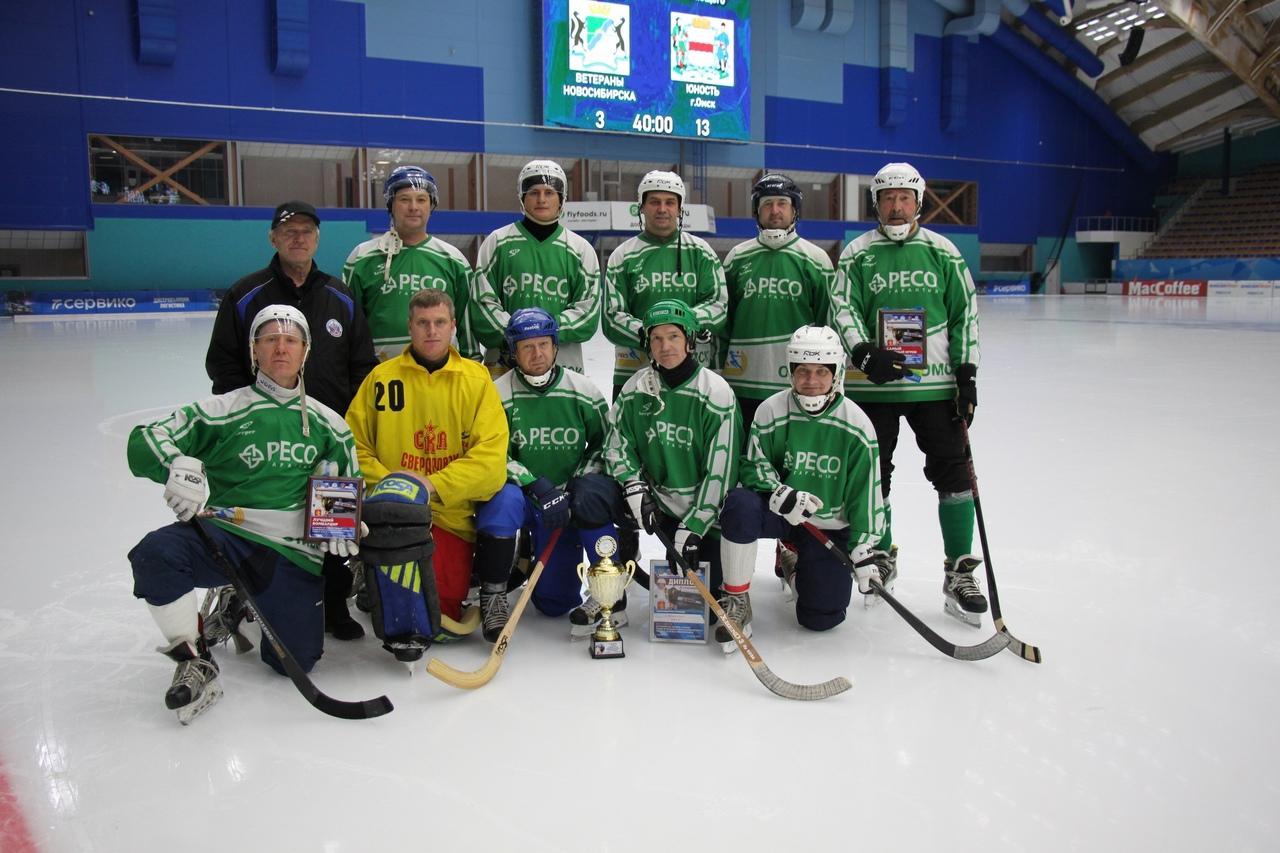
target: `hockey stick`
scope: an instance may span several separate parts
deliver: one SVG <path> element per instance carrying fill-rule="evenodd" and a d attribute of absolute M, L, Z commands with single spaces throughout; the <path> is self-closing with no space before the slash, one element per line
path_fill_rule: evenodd
<path fill-rule="evenodd" d="M 764 686 L 777 695 L 794 700 L 819 700 L 840 694 L 850 689 L 853 684 L 843 675 L 818 684 L 797 684 L 784 680 L 771 671 L 750 641 L 735 622 L 729 618 L 705 585 L 687 565 L 682 556 L 675 549 L 671 539 L 660 526 L 654 532 L 677 564 L 731 635 L 739 650 L 746 659 L 756 677 Z"/>
<path fill-rule="evenodd" d="M 964 448 L 969 479 L 974 502 L 975 513 L 986 572 L 992 617 L 997 630 L 1008 635 L 1010 639 L 1009 650 L 1024 659 L 1034 663 L 1042 663 L 1042 654 L 1038 647 L 1019 641 L 1005 626 L 1000 606 L 993 568 L 991 562 L 985 526 L 980 501 L 977 481 L 967 423 L 961 417 L 960 426 L 964 441 Z"/>
<path fill-rule="evenodd" d="M 883 585 L 879 578 L 872 576 L 870 583 L 875 593 L 884 598 L 895 611 L 922 637 L 931 645 L 944 654 L 955 659 L 973 661 L 989 658 L 1003 650 L 1010 644 L 1012 638 L 1006 633 L 998 631 L 991 637 L 980 644 L 969 646 L 959 646 L 941 637 L 894 597 Z M 855 564 L 849 554 L 830 539 L 821 529 L 806 521 L 802 524 L 810 534 L 853 573 Z"/>
<path fill-rule="evenodd" d="M 502 664 L 512 635 L 523 612 L 560 536 L 561 528 L 556 528 L 552 532 L 547 544 L 538 559 L 521 595 L 511 613 L 485 663 L 477 670 L 470 672 L 459 670 L 434 657 L 427 663 L 427 672 L 449 685 L 463 689 L 473 689 L 481 687 L 494 678 Z"/>
<path fill-rule="evenodd" d="M 334 699 L 319 690 L 276 634 L 274 630 L 266 620 L 249 590 L 239 568 L 231 562 L 208 533 L 203 524 L 198 518 L 192 518 L 190 523 L 195 529 L 209 553 L 237 590 L 246 608 L 258 623 L 264 640 L 270 644 L 292 682 L 307 701 L 319 710 L 331 716 L 346 719 L 368 719 L 386 714 L 393 710 L 393 705 L 385 695 L 370 700 L 351 702 Z"/>

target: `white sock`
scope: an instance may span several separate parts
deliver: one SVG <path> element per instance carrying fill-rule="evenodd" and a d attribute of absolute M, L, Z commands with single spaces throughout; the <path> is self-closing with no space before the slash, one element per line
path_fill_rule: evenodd
<path fill-rule="evenodd" d="M 163 652 L 173 648 L 179 643 L 185 641 L 195 645 L 199 635 L 198 608 L 196 592 L 192 590 L 167 605 L 147 605 L 152 616 L 166 640 L 166 645 L 158 649 Z"/>

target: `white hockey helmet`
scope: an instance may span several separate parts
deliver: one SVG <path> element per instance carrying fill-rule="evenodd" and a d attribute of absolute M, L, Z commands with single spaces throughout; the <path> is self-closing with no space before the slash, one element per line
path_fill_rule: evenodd
<path fill-rule="evenodd" d="M 802 326 L 794 332 L 787 345 L 788 370 L 793 373 L 798 364 L 823 364 L 833 371 L 833 383 L 827 393 L 819 396 L 802 395 L 793 389 L 793 396 L 804 411 L 814 414 L 824 410 L 837 394 L 843 392 L 846 355 L 839 336 L 834 330 L 826 326 Z"/>
<path fill-rule="evenodd" d="M 549 186 L 556 191 L 563 205 L 567 191 L 567 176 L 560 165 L 550 160 L 540 159 L 530 161 L 523 166 L 518 177 L 518 199 L 523 203 L 524 195 L 533 187 L 543 185 Z"/>
<path fill-rule="evenodd" d="M 899 242 L 906 240 L 911 234 L 923 204 L 925 181 L 918 171 L 908 163 L 888 163 L 873 178 L 869 189 L 873 205 L 877 210 L 877 218 L 879 219 L 878 201 L 880 191 L 890 189 L 904 189 L 912 191 L 915 195 L 917 207 L 916 214 L 911 223 L 903 225 L 888 225 L 880 220 L 881 228 L 889 239 Z"/>
<path fill-rule="evenodd" d="M 679 200 L 681 208 L 683 208 L 686 194 L 685 184 L 679 175 L 669 171 L 654 170 L 645 174 L 641 179 L 638 185 L 637 195 L 639 202 L 643 204 L 647 193 L 653 191 L 661 191 L 675 194 Z"/>
<path fill-rule="evenodd" d="M 311 337 L 308 323 L 301 311 L 295 307 L 281 304 L 275 304 L 264 307 L 257 313 L 251 323 L 249 337 L 249 347 L 252 372 L 257 373 L 257 364 L 254 346 L 258 338 L 261 327 L 270 322 L 274 321 L 278 323 L 280 332 L 299 335 L 304 343 L 303 365 L 305 365 L 311 346 Z"/>

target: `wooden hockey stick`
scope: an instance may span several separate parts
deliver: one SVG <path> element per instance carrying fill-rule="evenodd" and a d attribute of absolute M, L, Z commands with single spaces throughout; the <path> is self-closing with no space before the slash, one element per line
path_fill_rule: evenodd
<path fill-rule="evenodd" d="M 919 634 L 931 645 L 942 653 L 959 660 L 982 660 L 993 656 L 1006 648 L 1011 642 L 1010 635 L 998 631 L 991 637 L 980 644 L 969 646 L 959 646 L 945 639 L 935 632 L 899 601 L 884 587 L 878 577 L 872 576 L 870 583 L 875 593 L 885 599 L 896 612 Z M 809 522 L 804 522 L 803 527 L 853 573 L 855 564 L 847 552 L 831 541 L 824 531 Z"/>
<path fill-rule="evenodd" d="M 271 646 L 293 684 L 310 704 L 328 715 L 345 719 L 367 719 L 387 714 L 393 710 L 393 705 L 385 695 L 369 700 L 352 702 L 335 699 L 321 692 L 279 638 L 272 627 L 263 616 L 239 569 L 225 554 L 209 534 L 199 518 L 192 518 L 190 523 L 195 529 L 209 553 L 237 590 L 246 608 L 258 624 L 264 640 Z"/>
<path fill-rule="evenodd" d="M 654 532 L 698 592 L 729 632 L 757 678 L 764 686 L 777 695 L 790 699 L 803 701 L 824 699 L 848 691 L 853 684 L 843 675 L 818 684 L 797 684 L 784 680 L 771 671 L 740 627 L 727 615 L 705 585 L 694 572 L 690 571 L 681 554 L 677 553 L 671 538 L 659 527 Z"/>
<path fill-rule="evenodd" d="M 556 528 L 553 532 L 530 575 L 523 592 L 519 598 L 486 661 L 479 669 L 470 672 L 459 670 L 434 657 L 428 662 L 427 672 L 447 684 L 462 689 L 476 689 L 486 684 L 494 678 L 503 663 L 510 639 L 523 612 L 560 536 L 561 528 Z"/>
<path fill-rule="evenodd" d="M 973 458 L 967 423 L 960 418 L 960 426 L 963 437 L 966 462 L 974 503 L 975 513 L 983 556 L 990 600 L 991 612 L 996 629 L 1010 637 L 1009 650 L 1024 659 L 1037 664 L 1042 662 L 1042 654 L 1038 647 L 1025 643 L 1015 637 L 1004 624 L 993 569 L 991 562 Z"/>

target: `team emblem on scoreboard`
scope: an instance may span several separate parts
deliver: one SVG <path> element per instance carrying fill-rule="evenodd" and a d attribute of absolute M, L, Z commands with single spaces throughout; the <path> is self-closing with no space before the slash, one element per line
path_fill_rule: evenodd
<path fill-rule="evenodd" d="M 734 20 L 680 12 L 671 12 L 671 25 L 670 73 L 672 81 L 734 86 Z"/>
<path fill-rule="evenodd" d="M 631 73 L 630 27 L 631 11 L 627 4 L 606 2 L 595 0 L 570 0 L 569 70 L 614 74 L 625 76 Z"/>

